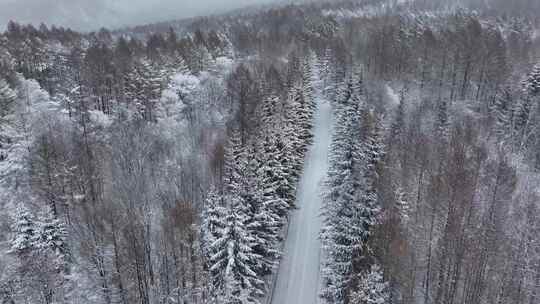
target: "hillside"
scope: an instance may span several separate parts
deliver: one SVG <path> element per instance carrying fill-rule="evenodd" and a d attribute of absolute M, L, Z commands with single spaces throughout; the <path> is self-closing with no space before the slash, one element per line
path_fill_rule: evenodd
<path fill-rule="evenodd" d="M 502 1 L 346 0 L 272 4 L 201 17 L 86 33 L 55 26 L 34 26 L 10 22 L 0 37 L 0 209 L 0 299 L 1 303 L 183 304 L 312 303 L 339 304 L 534 304 L 540 297 L 540 19 L 537 0 Z"/>

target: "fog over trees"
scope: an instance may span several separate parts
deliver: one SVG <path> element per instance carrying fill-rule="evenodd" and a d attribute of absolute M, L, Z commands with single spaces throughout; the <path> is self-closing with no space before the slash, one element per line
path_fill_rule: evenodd
<path fill-rule="evenodd" d="M 40 23 L 54 24 L 58 26 L 69 27 L 75 30 L 91 31 L 100 29 L 101 27 L 116 28 L 190 17 L 210 15 L 245 7 L 263 4 L 284 2 L 280 0 L 229 0 L 225 1 L 219 0 L 161 0 L 157 1 L 139 0 L 49 0 L 45 1 L 39 0 L 0 0 L 0 29 L 4 30 L 9 20 L 13 20 L 24 23 L 31 23 L 38 27 Z"/>
<path fill-rule="evenodd" d="M 294 4 L 276 4 L 212 15 L 223 9 L 233 10 L 247 2 L 220 2 L 221 7 L 206 1 L 155 4 L 140 0 L 127 7 L 120 2 L 57 2 L 0 0 L 0 18 L 7 26 L 0 37 L 0 304 L 133 304 L 299 304 L 523 304 L 540 302 L 540 3 L 535 0 L 504 1 L 373 0 L 310 1 Z M 180 6 L 182 13 L 209 16 L 173 21 Z M 115 6 L 125 9 L 112 24 L 107 16 L 116 15 Z M 152 13 L 139 20 L 136 15 L 152 7 Z M 21 8 L 39 8 L 28 16 Z M 38 24 L 49 13 L 51 23 Z M 134 27 L 117 29 L 125 23 Z"/>

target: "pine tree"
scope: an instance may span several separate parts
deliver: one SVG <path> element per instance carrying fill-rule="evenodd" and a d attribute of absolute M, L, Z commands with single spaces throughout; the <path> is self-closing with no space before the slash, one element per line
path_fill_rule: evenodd
<path fill-rule="evenodd" d="M 69 248 L 67 244 L 67 231 L 65 225 L 50 212 L 49 212 L 42 218 L 36 220 L 26 208 L 20 208 L 16 215 L 15 221 L 12 228 L 15 235 L 11 242 L 11 248 L 12 252 L 21 253 L 28 253 L 33 250 L 40 250 L 46 252 L 51 252 L 58 258 L 58 262 L 63 266 L 69 257 Z"/>
<path fill-rule="evenodd" d="M 256 176 L 258 165 L 258 160 L 248 161 L 248 154 L 247 149 L 241 142 L 241 137 L 239 131 L 234 129 L 231 133 L 225 157 L 224 197 L 228 210 L 224 222 L 224 227 L 210 247 L 211 254 L 209 267 L 212 278 L 212 283 L 224 303 L 257 303 L 257 297 L 264 294 L 264 282 L 257 277 L 272 267 L 272 259 L 274 243 L 274 236 L 268 215 L 263 205 L 263 195 Z"/>
<path fill-rule="evenodd" d="M 50 211 L 44 218 L 36 218 L 29 211 L 23 207 L 18 208 L 12 228 L 14 236 L 11 242 L 11 247 L 9 252 L 13 254 L 17 259 L 15 276 L 15 280 L 23 280 L 26 282 L 40 282 L 36 285 L 29 285 L 33 288 L 36 288 L 35 292 L 46 298 L 45 303 L 52 303 L 52 300 L 66 282 L 67 264 L 67 253 L 66 232 L 63 224 L 56 220 Z M 28 296 L 35 290 L 26 289 L 29 287 L 24 287 L 24 296 Z"/>
<path fill-rule="evenodd" d="M 223 206 L 223 200 L 221 195 L 213 188 L 211 188 L 206 198 L 201 217 L 202 222 L 201 225 L 201 245 L 206 261 L 208 262 L 212 254 L 210 247 L 220 235 L 225 226 L 224 218 L 225 219 L 226 210 Z"/>
<path fill-rule="evenodd" d="M 195 51 L 195 59 L 194 63 L 195 65 L 190 69 L 196 73 L 200 73 L 201 72 L 211 70 L 214 65 L 214 59 L 208 49 L 203 45 L 197 47 Z"/>
<path fill-rule="evenodd" d="M 271 95 L 264 98 L 260 108 L 259 114 L 261 118 L 263 125 L 263 132 L 271 132 L 275 128 L 274 125 L 276 123 L 277 109 L 279 102 L 279 96 Z"/>
<path fill-rule="evenodd" d="M 8 44 L 8 40 L 4 38 L 0 38 L 0 78 L 6 78 L 6 79 L 10 78 L 14 76 L 15 68 L 15 61 L 13 57 L 9 52 L 7 48 L 6 44 Z"/>
<path fill-rule="evenodd" d="M 225 151 L 224 178 L 224 193 L 226 202 L 229 203 L 229 194 L 236 192 L 237 194 L 244 180 L 245 176 L 243 175 L 247 166 L 247 157 L 246 150 L 242 143 L 242 137 L 240 131 L 236 128 L 231 131 L 229 138 L 228 146 Z"/>
<path fill-rule="evenodd" d="M 518 145 L 522 150 L 528 143 L 528 135 L 531 131 L 533 123 L 535 119 L 534 115 L 536 114 L 540 96 L 540 64 L 535 66 L 533 70 L 523 82 L 523 86 L 525 91 L 525 95 L 520 102 L 517 103 L 514 112 L 514 127 L 518 138 Z"/>
<path fill-rule="evenodd" d="M 323 268 L 323 277 L 325 285 L 321 296 L 331 303 L 342 303 L 346 301 L 348 287 L 353 275 L 352 271 L 355 260 L 361 258 L 379 211 L 378 200 L 375 184 L 376 180 L 376 168 L 383 155 L 382 146 L 382 137 L 378 128 L 368 122 L 373 120 L 369 117 L 372 113 L 361 109 L 364 102 L 362 84 L 353 78 L 349 82 L 336 111 L 337 119 L 331 147 L 330 166 L 327 178 L 327 191 L 325 195 L 325 203 L 323 211 L 324 221 L 321 237 L 328 256 Z M 364 126 L 361 130 L 360 117 Z"/>
<path fill-rule="evenodd" d="M 265 203 L 271 209 L 272 213 L 278 216 L 281 220 L 281 224 L 284 224 L 290 206 L 294 201 L 294 184 L 292 184 L 293 179 L 283 162 L 285 155 L 285 146 L 281 143 L 281 139 L 271 133 L 265 136 L 263 141 L 261 150 L 263 160 L 259 172 L 262 177 L 263 197 Z"/>
<path fill-rule="evenodd" d="M 527 93 L 531 96 L 540 96 L 540 64 L 537 64 L 533 69 L 533 71 L 529 74 L 527 78 L 524 82 L 523 84 Z"/>
<path fill-rule="evenodd" d="M 313 126 L 313 110 L 306 99 L 302 89 L 294 87 L 290 94 L 290 101 L 291 109 L 295 111 L 293 114 L 287 117 L 294 120 L 289 121 L 290 125 L 295 127 L 296 131 L 295 142 L 297 142 L 297 155 L 301 164 L 308 150 L 308 146 L 311 144 L 313 136 L 312 132 Z"/>
<path fill-rule="evenodd" d="M 280 135 L 279 136 L 283 138 L 282 142 L 285 146 L 284 149 L 285 155 L 282 161 L 284 166 L 286 166 L 289 174 L 295 180 L 291 180 L 292 184 L 295 185 L 300 175 L 302 168 L 303 160 L 306 150 L 306 145 L 302 137 L 306 135 L 305 129 L 300 126 L 300 123 L 305 120 L 305 111 L 302 110 L 301 103 L 297 98 L 301 98 L 301 95 L 295 94 L 296 90 L 293 90 L 289 96 L 285 101 L 283 116 Z"/>
<path fill-rule="evenodd" d="M 187 75 L 191 74 L 191 73 L 187 64 L 183 56 L 177 51 L 176 50 L 167 62 L 165 66 L 167 82 L 170 81 L 171 77 L 177 74 L 182 74 Z"/>
<path fill-rule="evenodd" d="M 5 134 L 2 134 L 5 132 L 7 121 L 8 120 L 7 116 L 12 113 L 14 104 L 16 97 L 15 93 L 9 86 L 6 81 L 0 78 L 0 162 L 7 158 L 7 152 L 4 152 L 6 142 L 8 141 Z"/>
<path fill-rule="evenodd" d="M 530 96 L 525 96 L 520 99 L 516 104 L 513 110 L 514 114 L 513 116 L 514 120 L 513 124 L 514 124 L 515 131 L 518 135 L 519 139 L 523 137 L 528 127 L 531 113 L 532 104 Z M 517 143 L 520 144 L 520 142 Z"/>
<path fill-rule="evenodd" d="M 315 53 L 311 50 L 305 58 L 304 57 L 302 72 L 302 88 L 303 98 L 309 110 L 310 119 L 312 119 L 316 109 L 315 96 L 314 98 L 315 75 L 315 71 L 317 60 Z"/>
<path fill-rule="evenodd" d="M 5 117 L 9 114 L 12 109 L 16 96 L 15 92 L 12 90 L 4 79 L 0 79 L 0 131 L 2 126 L 1 125 Z"/>
<path fill-rule="evenodd" d="M 322 84 L 322 90 L 323 94 L 327 97 L 331 97 L 333 93 L 333 89 L 335 88 L 333 81 L 333 72 L 331 67 L 332 65 L 332 53 L 331 49 L 327 48 L 319 61 L 317 65 L 321 80 Z"/>
<path fill-rule="evenodd" d="M 141 61 L 132 68 L 130 72 L 126 74 L 125 95 L 128 103 L 134 106 L 135 110 L 147 121 L 155 121 L 155 111 L 156 105 L 160 98 L 166 78 L 163 71 L 154 66 L 153 67 L 149 61 Z"/>
<path fill-rule="evenodd" d="M 65 226 L 59 219 L 54 216 L 52 212 L 47 212 L 46 216 L 40 221 L 39 226 L 39 232 L 40 236 L 39 247 L 41 249 L 49 249 L 53 251 L 58 257 L 65 258 L 69 255 L 69 251 L 68 246 L 66 241 L 67 237 L 67 231 Z"/>
<path fill-rule="evenodd" d="M 436 126 L 435 126 L 438 137 L 441 142 L 445 143 L 449 140 L 450 130 L 450 122 L 448 104 L 446 100 L 443 99 L 438 102 L 437 109 L 437 115 Z"/>
<path fill-rule="evenodd" d="M 381 210 L 379 203 L 378 193 L 376 187 L 376 183 L 378 176 L 377 170 L 379 165 L 383 160 L 385 153 L 384 138 L 383 134 L 384 130 L 376 116 L 372 111 L 365 111 L 363 117 L 362 121 L 367 124 L 364 128 L 363 132 L 365 137 L 360 153 L 363 157 L 362 161 L 361 170 L 363 173 L 363 183 L 364 187 L 361 191 L 359 214 L 362 214 L 356 221 L 364 226 L 365 232 L 363 242 L 366 242 L 370 235 L 370 228 L 376 224 L 378 216 Z"/>
<path fill-rule="evenodd" d="M 400 187 L 397 187 L 394 191 L 395 201 L 396 205 L 395 206 L 396 212 L 399 216 L 399 218 L 401 222 L 401 224 L 405 226 L 408 222 L 410 218 L 411 208 L 410 204 L 406 197 L 407 195 L 404 190 Z"/>
<path fill-rule="evenodd" d="M 263 123 L 261 128 L 260 137 L 263 139 L 259 141 L 258 148 L 261 155 L 261 166 L 259 170 L 263 180 L 262 182 L 265 201 L 268 201 L 274 212 L 280 216 L 283 223 L 287 213 L 287 209 L 294 204 L 295 198 L 295 188 L 298 178 L 301 162 L 298 158 L 297 148 L 301 146 L 297 130 L 293 126 L 298 122 L 292 118 L 297 116 L 293 113 L 287 113 L 292 107 L 288 99 L 283 105 L 277 96 L 271 95 L 264 99 L 260 107 L 259 114 L 260 118 Z"/>
<path fill-rule="evenodd" d="M 358 284 L 355 291 L 352 294 L 350 301 L 351 304 L 385 304 L 390 303 L 390 295 L 389 284 L 384 279 L 382 270 L 380 266 L 374 263 L 370 270 L 360 276 Z"/>
<path fill-rule="evenodd" d="M 221 234 L 211 246 L 210 250 L 213 254 L 210 259 L 210 272 L 212 279 L 212 285 L 216 289 L 223 303 L 232 304 L 258 303 L 257 298 L 264 294 L 264 282 L 257 278 L 256 268 L 259 262 L 262 257 L 254 252 L 253 248 L 255 239 L 251 234 L 246 225 L 250 218 L 246 205 L 239 196 L 230 195 L 230 206 L 225 219 L 226 225 Z"/>
<path fill-rule="evenodd" d="M 265 191 L 264 182 L 264 178 L 260 175 L 263 162 L 260 151 L 256 151 L 254 143 L 248 142 L 246 147 L 242 146 L 240 142 L 239 132 L 233 131 L 230 142 L 230 151 L 226 156 L 232 160 L 228 162 L 226 171 L 228 176 L 226 183 L 228 197 L 228 201 L 238 200 L 245 205 L 246 211 L 246 218 L 244 223 L 250 235 L 253 239 L 252 250 L 262 258 L 257 261 L 257 266 L 253 269 L 258 275 L 262 276 L 268 274 L 274 266 L 279 253 L 275 249 L 277 245 L 278 232 L 281 223 L 276 209 L 282 207 L 277 204 L 283 202 L 277 198 L 269 199 L 268 195 Z M 248 160 L 248 155 L 252 156 Z"/>
<path fill-rule="evenodd" d="M 494 129 L 495 127 L 495 132 L 500 141 L 506 141 L 508 137 L 512 135 L 512 119 L 513 97 L 510 88 L 504 88 L 495 98 L 495 100 L 492 109 L 495 122 Z"/>
<path fill-rule="evenodd" d="M 364 152 L 366 159 L 366 165 L 370 176 L 375 174 L 376 167 L 383 158 L 385 153 L 384 150 L 384 129 L 381 122 L 373 111 L 364 111 L 363 122 L 369 123 L 364 127 L 364 131 L 366 138 L 366 142 L 364 146 Z"/>
<path fill-rule="evenodd" d="M 278 244 L 278 238 L 281 224 L 279 216 L 275 213 L 274 209 L 273 201 L 267 199 L 264 191 L 263 180 L 260 174 L 261 163 L 258 152 L 253 150 L 248 153 L 252 156 L 248 163 L 246 175 L 246 181 L 243 188 L 243 196 L 250 209 L 252 217 L 247 223 L 247 227 L 251 232 L 255 239 L 253 248 L 254 252 L 262 257 L 259 262 L 256 272 L 260 277 L 270 274 L 276 263 L 279 253 L 276 249 Z"/>
<path fill-rule="evenodd" d="M 330 167 L 327 175 L 325 201 L 323 208 L 324 225 L 321 234 L 321 238 L 328 257 L 324 264 L 322 273 L 325 286 L 320 296 L 330 303 L 344 303 L 352 269 L 352 263 L 355 252 L 364 244 L 360 241 L 364 236 L 364 226 L 353 225 L 355 204 L 359 204 L 357 190 L 362 188 L 361 175 L 358 171 L 361 160 L 361 148 L 358 143 L 359 115 L 359 105 L 355 101 L 353 96 L 354 92 L 353 82 L 349 81 L 348 86 L 336 111 L 337 119 L 330 152 Z"/>
<path fill-rule="evenodd" d="M 280 196 L 288 202 L 291 208 L 293 208 L 296 200 L 296 194 L 295 190 L 299 180 L 301 165 L 301 161 L 296 151 L 298 146 L 295 143 L 295 136 L 290 136 L 292 133 L 292 127 L 288 127 L 278 136 L 282 136 L 281 138 L 277 138 L 275 142 L 277 154 L 277 158 L 279 162 L 279 166 L 283 169 L 283 174 L 280 175 L 278 181 L 279 181 L 278 192 Z"/>
<path fill-rule="evenodd" d="M 71 259 L 69 247 L 67 241 L 67 230 L 64 224 L 50 211 L 39 221 L 39 238 L 36 246 L 41 252 L 52 253 L 50 256 L 53 260 L 51 265 L 61 273 L 67 273 L 69 265 L 68 264 Z"/>
<path fill-rule="evenodd" d="M 14 236 L 10 243 L 11 243 L 11 252 L 18 253 L 26 253 L 36 248 L 37 242 L 39 239 L 39 228 L 33 216 L 27 209 L 23 207 L 19 207 L 15 216 L 14 222 L 12 226 L 12 231 L 14 234 Z"/>

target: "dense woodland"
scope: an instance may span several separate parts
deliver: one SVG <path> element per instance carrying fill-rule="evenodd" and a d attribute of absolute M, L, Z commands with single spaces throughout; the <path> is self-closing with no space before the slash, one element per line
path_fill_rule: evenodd
<path fill-rule="evenodd" d="M 38 303 L 152 304 L 157 303 L 264 303 L 279 261 L 290 209 L 294 209 L 297 185 L 311 140 L 317 94 L 332 101 L 335 125 L 327 178 L 320 191 L 324 199 L 322 240 L 324 247 L 322 299 L 327 303 L 374 304 L 534 304 L 540 302 L 540 12 L 539 1 L 357 1 L 347 0 L 284 6 L 112 31 L 80 33 L 62 27 L 11 23 L 0 37 L 0 209 L 0 301 L 7 304 Z"/>

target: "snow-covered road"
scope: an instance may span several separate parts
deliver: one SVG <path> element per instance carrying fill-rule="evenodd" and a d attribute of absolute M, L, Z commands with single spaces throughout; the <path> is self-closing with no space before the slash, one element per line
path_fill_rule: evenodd
<path fill-rule="evenodd" d="M 321 244 L 319 238 L 322 222 L 319 216 L 322 203 L 320 195 L 320 186 L 326 174 L 328 167 L 327 159 L 331 138 L 331 107 L 326 101 L 320 100 L 318 104 L 318 110 L 315 118 L 314 143 L 308 153 L 302 178 L 299 186 L 296 205 L 299 209 L 292 212 L 287 237 L 275 287 L 272 294 L 271 304 L 315 304 L 319 302 L 318 295 L 319 289 Z"/>

